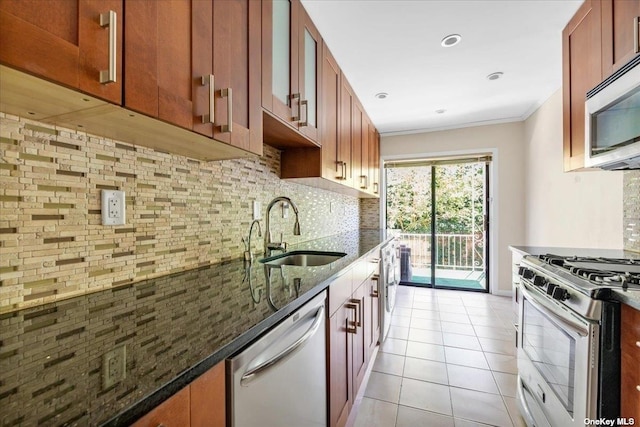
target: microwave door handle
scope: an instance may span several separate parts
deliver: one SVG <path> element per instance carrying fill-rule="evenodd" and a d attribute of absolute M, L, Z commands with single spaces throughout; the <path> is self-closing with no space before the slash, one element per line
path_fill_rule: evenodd
<path fill-rule="evenodd" d="M 586 327 L 578 323 L 565 318 L 556 313 L 553 308 L 549 307 L 538 302 L 532 294 L 526 288 L 526 286 L 522 286 L 522 293 L 525 298 L 528 299 L 530 304 L 539 311 L 543 313 L 548 313 L 555 320 L 564 326 L 582 337 L 588 336 L 588 331 Z"/>
<path fill-rule="evenodd" d="M 324 317 L 325 309 L 323 304 L 316 313 L 313 323 L 305 333 L 292 344 L 278 354 L 266 361 L 253 368 L 246 371 L 241 378 L 240 383 L 241 385 L 245 385 L 252 381 L 261 373 L 276 365 L 288 356 L 292 354 L 308 341 L 318 330 L 324 321 Z"/>

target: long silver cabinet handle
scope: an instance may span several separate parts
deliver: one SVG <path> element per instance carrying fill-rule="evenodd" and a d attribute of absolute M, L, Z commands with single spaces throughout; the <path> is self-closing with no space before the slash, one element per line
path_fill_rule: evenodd
<path fill-rule="evenodd" d="M 109 12 L 100 14 L 100 25 L 102 28 L 109 27 L 109 53 L 108 51 L 109 60 L 108 69 L 100 71 L 100 84 L 115 83 L 116 81 L 116 67 L 117 33 L 117 15 L 115 11 L 110 10 Z"/>
<path fill-rule="evenodd" d="M 300 93 L 296 93 L 296 94 L 289 95 L 289 99 L 291 103 L 291 109 L 293 113 L 293 100 L 298 99 L 299 101 L 300 97 Z M 298 111 L 297 115 L 292 115 L 292 120 L 295 121 L 299 121 L 300 119 L 300 102 L 298 102 Z"/>
<path fill-rule="evenodd" d="M 636 16 L 634 19 L 634 53 L 640 53 L 640 17 Z"/>
<path fill-rule="evenodd" d="M 308 126 L 308 100 L 301 100 L 299 110 L 300 108 L 300 117 L 302 114 L 302 108 L 304 105 L 305 109 L 305 119 L 300 121 L 299 124 L 300 127 L 304 127 Z"/>
<path fill-rule="evenodd" d="M 209 114 L 202 114 L 202 124 L 209 123 L 213 124 L 215 119 L 215 100 L 214 79 L 214 75 L 210 74 L 211 75 L 201 76 L 201 86 L 209 86 Z"/>
<path fill-rule="evenodd" d="M 310 339 L 318 330 L 325 320 L 324 316 L 325 310 L 324 305 L 321 305 L 316 313 L 315 319 L 309 329 L 299 338 L 293 343 L 281 352 L 268 360 L 251 369 L 247 370 L 241 378 L 240 383 L 241 385 L 245 385 L 252 381 L 260 374 L 274 366 L 287 357 L 291 355 Z"/>
<path fill-rule="evenodd" d="M 221 89 L 221 96 L 227 98 L 227 124 L 221 126 L 222 132 L 227 132 L 232 133 L 232 124 L 233 120 L 232 116 L 233 100 L 232 88 L 228 88 L 226 89 Z"/>
<path fill-rule="evenodd" d="M 336 179 L 340 180 L 344 179 L 344 168 L 343 166 L 344 162 L 342 161 L 336 161 L 336 169 L 337 171 L 340 166 L 340 175 L 335 177 L 337 178 Z"/>

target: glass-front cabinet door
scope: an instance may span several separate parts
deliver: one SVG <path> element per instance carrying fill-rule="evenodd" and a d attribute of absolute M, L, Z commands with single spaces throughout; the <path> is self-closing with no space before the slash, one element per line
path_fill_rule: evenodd
<path fill-rule="evenodd" d="M 271 0 L 262 2 L 263 26 L 263 108 L 277 118 L 314 142 L 319 141 L 318 132 L 318 107 L 319 103 L 318 76 L 322 58 L 321 36 L 298 0 Z"/>
<path fill-rule="evenodd" d="M 299 69 L 300 93 L 300 119 L 298 123 L 299 130 L 308 137 L 315 141 L 319 141 L 318 134 L 318 121 L 317 117 L 318 105 L 318 82 L 319 64 L 322 63 L 320 34 L 305 11 L 300 7 L 300 32 L 299 49 L 300 65 Z"/>

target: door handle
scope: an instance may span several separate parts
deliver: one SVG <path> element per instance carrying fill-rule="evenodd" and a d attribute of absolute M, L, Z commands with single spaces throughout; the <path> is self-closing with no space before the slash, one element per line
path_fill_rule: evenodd
<path fill-rule="evenodd" d="M 379 287 L 379 276 L 375 275 L 374 274 L 371 278 L 372 281 L 375 281 L 375 286 L 373 283 L 371 287 L 371 292 L 370 296 L 375 297 L 373 298 L 378 298 L 379 296 L 378 285 Z"/>
<path fill-rule="evenodd" d="M 222 132 L 227 132 L 232 133 L 232 124 L 233 120 L 232 116 L 233 102 L 233 97 L 232 88 L 225 89 L 221 89 L 220 94 L 221 92 L 221 97 L 227 97 L 227 125 L 221 125 Z"/>
<path fill-rule="evenodd" d="M 289 95 L 289 99 L 291 104 L 292 113 L 293 111 L 293 100 L 298 99 L 299 101 L 300 97 L 300 93 L 296 93 L 296 94 Z M 295 121 L 299 121 L 300 119 L 300 102 L 298 102 L 298 110 L 297 115 L 292 115 L 292 120 Z"/>
<path fill-rule="evenodd" d="M 115 11 L 110 10 L 108 13 L 103 13 L 99 15 L 100 25 L 102 28 L 109 27 L 108 46 L 108 69 L 100 71 L 100 84 L 115 83 L 116 81 L 116 60 L 117 38 L 117 15 Z"/>
<path fill-rule="evenodd" d="M 362 327 L 362 300 L 360 299 L 350 299 L 351 303 L 353 303 L 357 305 L 357 309 L 356 311 L 357 315 L 356 326 L 358 327 Z"/>
<path fill-rule="evenodd" d="M 357 334 L 357 328 L 358 324 L 357 320 L 352 321 L 348 320 L 347 321 L 347 325 L 346 329 L 348 333 Z M 356 312 L 356 316 L 357 318 L 358 305 L 352 302 L 346 304 L 346 307 L 355 311 Z"/>
<path fill-rule="evenodd" d="M 305 119 L 300 121 L 299 124 L 300 127 L 304 127 L 308 126 L 308 100 L 301 100 L 300 102 L 299 113 L 300 117 L 301 115 L 303 105 L 305 108 Z"/>
<path fill-rule="evenodd" d="M 373 182 L 374 190 L 374 194 L 378 194 L 378 184 L 376 181 L 374 184 Z"/>
<path fill-rule="evenodd" d="M 213 124 L 215 119 L 215 101 L 214 94 L 215 96 L 214 85 L 214 74 L 209 75 L 201 77 L 201 86 L 209 86 L 209 114 L 202 114 L 201 119 L 203 124 L 209 123 Z"/>
<path fill-rule="evenodd" d="M 636 16 L 635 18 L 634 16 L 634 53 L 640 53 L 640 17 Z"/>
<path fill-rule="evenodd" d="M 340 161 L 336 161 L 336 169 L 340 168 L 340 175 L 336 176 L 336 179 L 341 180 L 345 179 L 344 178 L 344 162 Z"/>
<path fill-rule="evenodd" d="M 293 343 L 281 352 L 264 362 L 253 368 L 246 371 L 241 378 L 240 383 L 241 385 L 245 385 L 255 379 L 258 375 L 279 363 L 282 360 L 300 348 L 314 335 L 325 320 L 324 317 L 325 309 L 324 305 L 321 305 L 316 313 L 313 323 L 305 333 Z"/>
<path fill-rule="evenodd" d="M 343 178 L 341 179 L 346 180 L 347 178 L 347 163 L 345 162 L 344 161 L 342 165 L 343 167 Z"/>

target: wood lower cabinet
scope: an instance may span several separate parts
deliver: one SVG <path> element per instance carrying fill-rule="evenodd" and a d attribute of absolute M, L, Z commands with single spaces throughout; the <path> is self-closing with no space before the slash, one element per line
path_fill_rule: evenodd
<path fill-rule="evenodd" d="M 190 409 L 191 427 L 224 427 L 226 424 L 225 367 L 224 362 L 220 362 L 200 377 L 190 384 Z"/>
<path fill-rule="evenodd" d="M 352 380 L 352 363 L 353 341 L 351 336 L 354 325 L 354 314 L 352 309 L 348 308 L 346 304 L 342 304 L 329 318 L 328 333 L 328 374 L 329 390 L 328 394 L 329 412 L 329 427 L 345 427 L 353 403 Z"/>
<path fill-rule="evenodd" d="M 329 286 L 329 291 L 328 352 L 329 423 L 330 427 L 345 426 L 356 397 L 360 389 L 370 362 L 375 345 L 377 345 L 380 327 L 378 305 L 378 298 L 374 294 L 372 286 L 377 290 L 377 284 L 372 281 L 373 266 L 372 257 L 367 257 L 355 263 L 348 272 L 344 273 Z M 364 274 L 366 279 L 361 279 Z"/>
<path fill-rule="evenodd" d="M 120 105 L 122 99 L 122 40 L 123 4 L 122 0 L 48 0 L 44 2 L 40 0 L 0 0 L 0 63 L 7 65 L 45 79 Z M 110 27 L 100 25 L 100 14 L 107 14 L 111 11 L 116 15 L 114 52 L 109 52 Z M 101 83 L 101 71 L 109 69 L 109 60 L 111 54 L 115 59 L 115 82 Z"/>
<path fill-rule="evenodd" d="M 187 386 L 147 414 L 132 425 L 134 427 L 156 427 L 160 426 L 169 427 L 181 427 L 190 426 L 190 388 Z"/>
<path fill-rule="evenodd" d="M 223 361 L 215 366 L 133 424 L 133 427 L 156 427 L 160 426 L 169 427 L 225 427 L 226 423 L 225 370 Z"/>
<path fill-rule="evenodd" d="M 640 311 L 626 305 L 622 305 L 621 344 L 621 416 L 627 418 L 633 418 L 640 421 Z"/>
<path fill-rule="evenodd" d="M 639 20 L 640 16 L 640 0 L 602 0 L 601 6 L 602 38 L 602 77 L 605 78 L 617 70 L 640 52 L 640 33 L 639 28 L 640 24 Z"/>
<path fill-rule="evenodd" d="M 585 109 L 586 93 L 602 81 L 601 39 L 601 0 L 586 0 L 565 28 L 562 35 L 563 43 L 563 128 L 564 170 L 568 171 L 583 168 L 585 156 Z"/>

